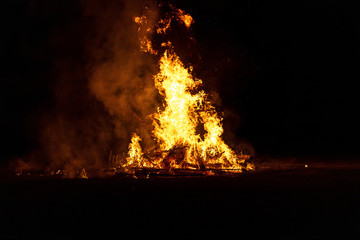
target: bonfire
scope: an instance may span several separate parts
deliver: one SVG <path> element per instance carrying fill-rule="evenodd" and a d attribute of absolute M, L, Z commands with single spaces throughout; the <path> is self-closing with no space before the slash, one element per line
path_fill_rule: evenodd
<path fill-rule="evenodd" d="M 204 82 L 193 76 L 192 67 L 186 68 L 175 51 L 172 43 L 165 38 L 167 32 L 175 21 L 181 24 L 186 28 L 190 28 L 194 22 L 193 18 L 183 10 L 170 6 L 171 12 L 165 19 L 161 19 L 155 24 L 148 19 L 145 12 L 143 16 L 135 17 L 134 21 L 138 26 L 140 47 L 140 51 L 157 56 L 159 60 L 159 72 L 153 76 L 154 84 L 163 99 L 162 106 L 158 107 L 156 112 L 149 116 L 152 121 L 153 130 L 152 134 L 156 143 L 149 149 L 142 149 L 140 136 L 135 132 L 131 140 L 127 157 L 122 159 L 116 158 L 114 165 L 118 172 L 133 173 L 140 170 L 145 171 L 157 171 L 161 170 L 173 173 L 177 171 L 197 171 L 209 174 L 218 171 L 241 172 L 254 169 L 254 165 L 250 162 L 251 156 L 235 152 L 222 139 L 223 130 L 222 119 L 204 91 L 198 89 Z M 159 49 L 154 48 L 151 39 L 154 34 L 161 35 L 165 40 L 159 45 Z M 203 129 L 202 133 L 198 132 L 199 126 Z"/>

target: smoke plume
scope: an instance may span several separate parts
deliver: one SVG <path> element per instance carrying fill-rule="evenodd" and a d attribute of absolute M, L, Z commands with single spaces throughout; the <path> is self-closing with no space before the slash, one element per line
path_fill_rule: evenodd
<path fill-rule="evenodd" d="M 54 50 L 54 58 L 52 75 L 56 80 L 51 84 L 52 94 L 52 107 L 43 111 L 38 118 L 39 132 L 38 137 L 39 147 L 31 153 L 12 164 L 15 168 L 24 170 L 38 168 L 64 169 L 70 172 L 78 171 L 83 168 L 96 170 L 105 167 L 109 153 L 125 153 L 132 133 L 137 130 L 146 144 L 150 142 L 151 122 L 145 117 L 153 112 L 158 104 L 157 96 L 152 77 L 156 70 L 156 61 L 150 56 L 139 51 L 139 37 L 134 17 L 142 14 L 145 6 L 155 20 L 157 12 L 153 5 L 140 1 L 128 1 L 83 1 L 78 4 L 77 9 L 78 13 L 72 19 L 67 19 L 52 31 L 49 42 Z"/>

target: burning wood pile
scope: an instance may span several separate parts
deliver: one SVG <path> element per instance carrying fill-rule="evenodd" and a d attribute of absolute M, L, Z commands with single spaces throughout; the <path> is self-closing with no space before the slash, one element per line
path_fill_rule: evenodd
<path fill-rule="evenodd" d="M 163 105 L 158 107 L 157 111 L 149 116 L 152 121 L 155 146 L 150 149 L 143 150 L 140 143 L 142 139 L 138 134 L 134 133 L 128 148 L 129 149 L 127 157 L 120 159 L 114 156 L 111 160 L 117 172 L 131 174 L 141 171 L 158 173 L 165 172 L 172 174 L 190 172 L 209 174 L 228 171 L 237 172 L 254 169 L 254 165 L 250 162 L 251 158 L 249 155 L 237 154 L 222 140 L 221 136 L 223 132 L 222 121 L 215 108 L 208 99 L 207 94 L 198 88 L 202 85 L 202 80 L 195 78 L 192 73 L 192 67 L 186 68 L 174 50 L 174 46 L 169 40 L 163 41 L 155 48 L 151 40 L 156 33 L 159 38 L 164 39 L 172 24 L 176 21 L 188 29 L 194 21 L 190 15 L 170 5 L 171 13 L 166 15 L 166 19 L 160 19 L 157 23 L 147 17 L 151 10 L 146 10 L 143 16 L 133 18 L 137 25 L 140 38 L 140 50 L 146 53 L 159 56 L 159 72 L 153 76 L 155 86 L 163 98 Z M 199 133 L 199 127 L 204 130 Z"/>
<path fill-rule="evenodd" d="M 136 131 L 129 142 L 127 155 L 119 155 L 110 153 L 108 165 L 99 172 L 99 166 L 95 166 L 95 170 L 90 167 L 85 170 L 85 164 L 76 164 L 76 157 L 81 154 L 68 153 L 66 157 L 67 161 L 63 164 L 52 166 L 45 170 L 40 166 L 28 164 L 22 161 L 18 162 L 19 168 L 16 167 L 16 174 L 23 176 L 47 176 L 71 178 L 86 178 L 96 172 L 95 176 L 111 176 L 115 174 L 135 176 L 164 175 L 168 176 L 199 175 L 211 175 L 243 172 L 254 169 L 254 165 L 251 161 L 251 156 L 236 152 L 227 145 L 222 138 L 223 130 L 222 119 L 211 102 L 206 92 L 200 88 L 204 82 L 194 76 L 192 66 L 186 67 L 175 52 L 175 47 L 168 37 L 172 27 L 182 28 L 182 31 L 188 32 L 194 22 L 193 18 L 187 13 L 168 4 L 163 18 L 156 18 L 156 14 L 149 8 L 145 9 L 143 16 L 134 17 L 134 26 L 136 23 L 140 43 L 139 50 L 158 60 L 158 73 L 153 76 L 154 85 L 162 99 L 162 103 L 155 112 L 146 117 L 150 120 L 152 131 Z M 141 139 L 149 139 L 149 135 L 152 139 L 144 144 Z"/>

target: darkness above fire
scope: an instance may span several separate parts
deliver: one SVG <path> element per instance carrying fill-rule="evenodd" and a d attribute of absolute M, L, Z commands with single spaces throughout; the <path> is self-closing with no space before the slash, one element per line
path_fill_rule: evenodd
<path fill-rule="evenodd" d="M 175 5 L 191 14 L 195 21 L 191 32 L 195 41 L 181 45 L 180 57 L 194 65 L 194 74 L 204 81 L 205 89 L 209 92 L 218 108 L 224 112 L 225 141 L 230 141 L 230 145 L 245 140 L 252 144 L 258 154 L 288 155 L 315 154 L 339 154 L 358 155 L 356 138 L 359 134 L 357 109 L 359 100 L 356 85 L 359 75 L 359 40 L 358 15 L 354 7 L 333 1 L 249 1 L 175 1 Z M 103 126 L 105 134 L 112 131 L 105 123 L 110 119 L 102 105 L 88 90 L 87 75 L 89 63 L 88 56 L 89 44 L 97 33 L 94 29 L 94 17 L 84 14 L 83 2 L 79 1 L 1 1 L 1 68 L 0 72 L 1 88 L 1 136 L 4 148 L 2 162 L 6 163 L 14 157 L 21 156 L 41 147 L 40 132 L 48 118 L 56 118 L 59 110 L 76 124 L 91 124 L 93 116 L 104 116 L 100 121 L 98 117 L 95 126 Z M 103 1 L 105 5 L 117 7 L 121 15 L 124 3 L 116 1 Z M 91 132 L 78 131 L 72 133 L 88 139 L 92 137 Z M 105 152 L 114 146 L 109 143 L 101 148 Z M 98 140 L 88 140 L 90 145 Z M 59 95 L 65 96 L 59 103 Z M 100 8 L 98 14 L 104 14 Z"/>

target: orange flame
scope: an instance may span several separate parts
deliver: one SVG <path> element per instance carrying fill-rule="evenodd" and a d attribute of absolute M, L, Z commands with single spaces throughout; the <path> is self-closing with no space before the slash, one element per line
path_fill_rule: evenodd
<path fill-rule="evenodd" d="M 180 20 L 184 23 L 187 28 L 189 28 L 194 21 L 190 14 L 186 14 L 184 10 L 178 9 L 178 13 L 177 15 Z"/>
<path fill-rule="evenodd" d="M 133 168 L 155 168 L 216 169 L 229 169 L 241 171 L 244 167 L 243 166 L 245 159 L 238 155 L 222 140 L 221 136 L 223 132 L 222 119 L 217 113 L 215 108 L 209 101 L 205 92 L 201 90 L 197 91 L 198 87 L 202 84 L 201 80 L 193 77 L 192 72 L 192 67 L 186 68 L 174 51 L 171 42 L 162 42 L 161 46 L 167 48 L 164 52 L 159 61 L 159 65 L 160 71 L 154 77 L 155 86 L 164 99 L 163 108 L 159 107 L 155 113 L 150 116 L 153 121 L 154 128 L 152 133 L 155 138 L 157 145 L 157 149 L 143 153 L 140 143 L 141 139 L 137 134 L 134 134 L 129 145 L 128 157 L 122 166 L 124 169 Z M 159 34 L 165 34 L 174 19 L 185 25 L 188 29 L 194 21 L 192 17 L 183 10 L 177 9 L 172 16 L 158 22 L 156 32 Z M 157 55 L 158 51 L 154 50 L 147 34 L 140 39 L 140 48 L 142 51 Z M 142 16 L 134 19 L 139 26 L 138 32 L 145 26 L 147 30 L 146 32 L 152 32 L 146 26 L 148 23 L 146 17 Z M 251 169 L 255 166 L 249 164 L 246 169 Z M 197 129 L 203 127 L 203 134 Z"/>

